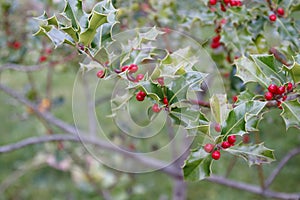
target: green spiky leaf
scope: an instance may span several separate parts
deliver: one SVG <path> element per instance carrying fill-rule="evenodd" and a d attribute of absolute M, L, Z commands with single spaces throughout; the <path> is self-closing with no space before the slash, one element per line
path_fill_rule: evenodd
<path fill-rule="evenodd" d="M 264 143 L 252 145 L 246 145 L 242 143 L 238 145 L 236 145 L 226 150 L 228 152 L 234 155 L 241 157 L 248 162 L 249 166 L 254 165 L 252 164 L 257 164 L 257 165 L 265 163 L 270 163 L 276 160 L 273 152 L 274 151 L 270 149 L 265 147 L 263 144 Z"/>
<path fill-rule="evenodd" d="M 193 151 L 185 162 L 183 167 L 183 171 L 185 180 L 192 181 L 197 181 L 202 180 L 210 176 L 211 172 L 212 159 L 210 155 L 203 150 L 203 148 L 198 149 L 200 150 Z"/>

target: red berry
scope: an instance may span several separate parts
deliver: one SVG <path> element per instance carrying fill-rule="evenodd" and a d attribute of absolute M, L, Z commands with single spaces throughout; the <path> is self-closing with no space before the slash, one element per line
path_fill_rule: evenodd
<path fill-rule="evenodd" d="M 138 66 L 135 64 L 131 64 L 128 69 L 129 72 L 132 73 L 136 73 L 134 72 L 138 71 Z"/>
<path fill-rule="evenodd" d="M 232 98 L 234 103 L 237 102 L 238 98 L 237 96 L 233 96 Z"/>
<path fill-rule="evenodd" d="M 277 13 L 279 16 L 283 16 L 285 13 L 284 9 L 280 7 L 277 9 Z"/>
<path fill-rule="evenodd" d="M 287 86 L 287 91 L 292 91 L 293 89 L 293 85 L 290 81 Z"/>
<path fill-rule="evenodd" d="M 204 150 L 208 153 L 211 153 L 214 148 L 214 145 L 210 143 L 208 143 L 204 146 Z"/>
<path fill-rule="evenodd" d="M 144 96 L 139 93 L 136 95 L 136 99 L 139 101 L 142 101 L 146 98 Z"/>
<path fill-rule="evenodd" d="M 278 86 L 277 93 L 277 94 L 281 94 L 280 95 L 284 93 L 285 93 L 285 86 L 280 86 L 279 88 Z"/>
<path fill-rule="evenodd" d="M 121 69 L 122 72 L 126 71 L 129 67 L 130 66 L 122 66 Z"/>
<path fill-rule="evenodd" d="M 224 4 L 228 5 L 226 4 L 230 3 L 231 0 L 223 0 Z"/>
<path fill-rule="evenodd" d="M 230 147 L 231 145 L 232 144 L 227 141 L 223 141 L 225 142 L 222 142 L 221 147 L 222 145 L 222 148 L 226 149 Z"/>
<path fill-rule="evenodd" d="M 275 14 L 271 14 L 270 16 L 269 14 L 269 19 L 271 22 L 275 22 L 277 18 Z"/>
<path fill-rule="evenodd" d="M 99 78 L 103 78 L 105 76 L 105 72 L 103 70 L 99 70 L 97 73 L 97 77 Z"/>
<path fill-rule="evenodd" d="M 158 113 L 162 110 L 161 109 L 158 104 L 154 104 L 152 107 L 152 111 L 156 113 Z"/>
<path fill-rule="evenodd" d="M 40 62 L 45 62 L 47 59 L 47 57 L 45 56 L 40 56 L 39 61 Z"/>
<path fill-rule="evenodd" d="M 213 156 L 211 157 L 215 160 L 219 160 L 220 156 L 221 156 L 220 151 L 216 150 L 217 151 L 213 151 L 211 156 Z"/>
<path fill-rule="evenodd" d="M 227 140 L 230 144 L 234 144 L 236 141 L 236 136 L 235 135 L 232 135 L 228 136 Z"/>
<path fill-rule="evenodd" d="M 265 95 L 265 99 L 268 100 L 272 100 L 273 98 L 273 93 L 269 92 L 266 92 Z"/>
<path fill-rule="evenodd" d="M 164 86 L 164 78 L 162 77 L 158 78 L 157 77 L 157 82 L 162 86 Z"/>
<path fill-rule="evenodd" d="M 242 2 L 239 0 L 237 2 L 237 6 L 242 6 Z"/>
<path fill-rule="evenodd" d="M 221 37 L 222 36 L 218 35 L 214 37 L 213 36 L 212 41 L 214 43 L 218 43 L 220 41 Z"/>
<path fill-rule="evenodd" d="M 13 41 L 12 47 L 17 50 L 18 49 L 22 48 L 21 47 L 21 43 L 17 41 L 15 41 L 14 43 Z"/>
<path fill-rule="evenodd" d="M 167 107 L 168 105 L 168 101 L 167 97 L 165 97 L 163 98 L 163 102 Z"/>
<path fill-rule="evenodd" d="M 221 46 L 221 43 L 219 42 L 215 42 L 217 43 L 212 42 L 210 46 L 212 49 L 215 49 Z"/>
<path fill-rule="evenodd" d="M 136 81 L 138 82 L 144 78 L 144 75 L 142 74 L 138 74 L 136 77 Z"/>
<path fill-rule="evenodd" d="M 270 84 L 268 88 L 268 91 L 274 94 L 278 93 L 277 92 L 277 88 L 278 89 L 277 85 L 273 84 Z"/>
<path fill-rule="evenodd" d="M 217 1 L 218 0 L 210 0 L 209 3 L 211 5 L 216 5 Z"/>
<path fill-rule="evenodd" d="M 221 125 L 217 123 L 214 128 L 215 128 L 216 132 L 221 132 Z"/>
<path fill-rule="evenodd" d="M 230 3 L 231 6 L 233 7 L 238 5 L 238 2 L 234 0 L 231 0 Z"/>
<path fill-rule="evenodd" d="M 144 91 L 139 91 L 138 94 L 144 97 L 148 96 L 147 95 Z"/>

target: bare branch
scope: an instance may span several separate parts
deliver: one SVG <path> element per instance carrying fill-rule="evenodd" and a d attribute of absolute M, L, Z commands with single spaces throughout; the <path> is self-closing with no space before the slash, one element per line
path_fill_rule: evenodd
<path fill-rule="evenodd" d="M 101 148 L 112 151 L 133 159 L 141 163 L 159 170 L 174 177 L 182 177 L 181 173 L 178 169 L 171 165 L 168 165 L 162 161 L 157 160 L 152 158 L 137 154 L 127 151 L 110 143 L 102 141 L 93 137 L 88 137 L 71 135 L 63 134 L 56 134 L 52 135 L 48 135 L 28 138 L 23 140 L 16 143 L 6 145 L 0 147 L 0 153 L 4 153 L 9 152 L 26 147 L 26 146 L 43 143 L 57 141 L 69 141 L 81 143 L 87 143 L 95 146 Z"/>
<path fill-rule="evenodd" d="M 182 176 L 175 167 L 171 165 L 167 166 L 164 162 L 154 159 L 129 152 L 105 142 L 94 139 L 96 138 L 86 137 L 78 137 L 73 135 L 59 134 L 53 135 L 48 135 L 37 137 L 28 138 L 13 144 L 11 144 L 0 147 L 0 153 L 4 153 L 16 150 L 30 145 L 43 143 L 47 142 L 58 141 L 64 141 L 83 142 L 91 144 L 101 148 L 108 149 L 134 159 L 142 163 L 152 167 L 156 168 L 165 173 L 171 176 L 176 177 L 182 178 Z M 276 192 L 269 190 L 262 190 L 260 187 L 253 185 L 227 179 L 223 177 L 213 175 L 207 179 L 208 181 L 228 186 L 234 188 L 247 191 L 267 197 L 273 198 L 284 199 L 300 199 L 300 194 L 294 193 L 284 193 Z"/>
<path fill-rule="evenodd" d="M 287 101 L 294 100 L 298 98 L 300 98 L 300 94 L 291 94 L 293 95 L 289 95 L 286 100 Z M 276 100 L 271 100 L 273 101 L 268 101 L 267 105 L 265 106 L 270 107 L 278 107 L 277 102 Z"/>
<path fill-rule="evenodd" d="M 245 183 L 231 180 L 223 177 L 213 175 L 207 179 L 208 181 L 231 187 L 236 189 L 243 190 L 260 195 L 271 198 L 281 199 L 288 200 L 299 200 L 300 198 L 300 193 L 286 193 L 276 192 L 269 190 L 262 190 L 261 187 Z"/>
<path fill-rule="evenodd" d="M 195 100 L 193 99 L 188 102 L 195 105 L 199 105 L 205 107 L 210 108 L 210 103 L 202 100 Z"/>
<path fill-rule="evenodd" d="M 296 148 L 287 153 L 285 156 L 280 162 L 277 166 L 273 171 L 266 181 L 265 188 L 269 188 L 269 187 L 275 179 L 279 173 L 289 160 L 295 156 L 299 154 L 300 154 L 300 147 Z"/>
<path fill-rule="evenodd" d="M 1 66 L 0 67 L 0 72 L 1 72 L 5 70 L 11 69 L 12 70 L 24 72 L 31 72 L 41 70 L 47 67 L 47 65 L 36 65 L 28 66 L 15 64 L 11 63 L 6 63 L 8 64 L 5 64 Z"/>

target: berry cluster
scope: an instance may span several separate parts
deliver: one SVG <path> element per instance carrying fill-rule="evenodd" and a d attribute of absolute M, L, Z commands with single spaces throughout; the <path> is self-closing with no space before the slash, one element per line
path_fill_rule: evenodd
<path fill-rule="evenodd" d="M 219 159 L 221 155 L 220 151 L 221 149 L 225 149 L 229 148 L 235 144 L 236 140 L 236 136 L 235 135 L 231 135 L 227 137 L 227 140 L 222 142 L 222 143 L 216 145 L 210 144 L 212 143 L 207 143 L 204 147 L 205 152 L 210 153 L 211 153 L 211 157 L 215 160 L 219 160 Z"/>
<path fill-rule="evenodd" d="M 120 69 L 115 69 L 114 71 L 118 74 L 123 72 L 127 72 L 126 74 L 128 80 L 134 82 L 138 82 L 144 79 L 144 74 L 137 74 L 135 78 L 133 75 L 134 73 L 138 71 L 139 67 L 135 64 L 131 64 L 129 65 L 122 66 Z M 135 95 L 137 101 L 144 101 L 147 94 L 143 91 L 141 90 L 136 93 L 136 97 Z M 156 113 L 160 112 L 161 110 L 160 106 L 156 103 L 152 106 L 152 111 Z M 106 69 L 104 70 L 99 70 L 96 75 L 97 75 L 98 78 L 104 78 L 106 73 Z M 163 87 L 165 83 L 164 82 L 164 78 L 162 77 L 160 77 L 156 79 L 157 83 L 158 84 Z M 166 106 L 164 107 L 168 107 L 169 103 L 168 99 L 165 94 L 164 97 L 162 100 L 162 103 Z"/>
<path fill-rule="evenodd" d="M 219 0 L 220 4 L 220 9 L 224 12 L 226 12 L 226 8 L 229 6 L 234 7 L 238 7 L 242 6 L 242 2 L 239 0 Z M 216 5 L 218 2 L 218 0 L 210 0 L 209 3 L 212 6 Z"/>
<path fill-rule="evenodd" d="M 127 75 L 128 80 L 135 82 L 138 82 L 144 79 L 144 74 L 139 74 L 135 77 L 134 77 L 131 75 L 138 71 L 139 68 L 138 65 L 134 64 L 130 64 L 128 67 L 128 65 L 122 66 L 120 70 L 116 69 L 115 72 L 118 73 L 124 72 L 128 72 Z"/>
<path fill-rule="evenodd" d="M 144 91 L 140 90 L 136 95 L 137 102 L 138 101 L 144 101 L 144 100 L 147 95 Z"/>
<path fill-rule="evenodd" d="M 271 22 L 275 22 L 277 18 L 277 15 L 281 17 L 284 16 L 285 12 L 283 8 L 280 7 L 275 11 L 276 12 L 269 15 L 269 19 Z"/>
<path fill-rule="evenodd" d="M 274 84 L 270 84 L 268 88 L 268 92 L 266 92 L 264 96 L 266 100 L 270 101 L 271 100 L 276 100 L 278 108 L 282 109 L 281 104 L 283 100 L 284 102 L 287 98 L 287 95 L 288 93 L 293 91 L 293 84 L 289 82 L 285 87 L 285 85 L 279 86 L 278 86 Z"/>
<path fill-rule="evenodd" d="M 118 73 L 124 72 L 128 72 L 127 78 L 129 78 L 127 79 L 134 82 L 138 82 L 144 79 L 144 74 L 137 74 L 137 76 L 135 77 L 132 76 L 133 73 L 137 72 L 139 68 L 138 65 L 134 64 L 130 64 L 132 65 L 127 66 L 129 65 L 122 66 L 120 69 L 115 69 L 115 72 Z M 99 70 L 96 75 L 97 75 L 98 78 L 104 78 L 105 74 L 105 70 Z"/>

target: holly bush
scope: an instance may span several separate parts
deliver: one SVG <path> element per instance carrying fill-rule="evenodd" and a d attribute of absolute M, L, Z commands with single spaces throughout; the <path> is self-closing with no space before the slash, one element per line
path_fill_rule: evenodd
<path fill-rule="evenodd" d="M 114 88 L 101 88 L 110 94 L 110 110 L 105 117 L 118 123 L 125 130 L 130 121 L 127 117 L 119 118 L 125 111 L 133 115 L 141 112 L 146 114 L 144 123 L 163 120 L 167 128 L 162 130 L 173 140 L 173 136 L 170 127 L 191 140 L 185 160 L 180 166 L 185 180 L 196 181 L 207 179 L 212 176 L 212 165 L 218 165 L 218 161 L 226 152 L 246 161 L 249 166 L 267 164 L 275 161 L 274 151 L 259 138 L 261 120 L 274 110 L 278 110 L 286 128 L 296 130 L 300 129 L 300 104 L 299 100 L 300 68 L 299 40 L 300 22 L 300 2 L 287 0 L 251 0 L 215 0 L 159 1 L 155 0 L 143 1 L 132 1 L 104 0 L 96 3 L 91 6 L 80 0 L 66 0 L 62 12 L 46 12 L 34 19 L 40 24 L 34 35 L 37 41 L 47 37 L 59 51 L 63 48 L 70 47 L 82 58 L 78 76 L 95 85 L 113 84 Z M 73 105 L 74 116 L 78 126 L 84 117 L 77 109 L 81 104 L 76 101 L 78 89 L 75 82 Z M 12 39 L 8 45 L 14 50 L 23 47 Z M 137 151 L 135 144 L 129 144 L 127 151 Z M 41 55 L 38 62 L 44 62 L 47 58 Z M 143 104 L 142 110 L 130 107 Z M 130 165 L 125 171 L 136 172 Z M 106 97 L 98 90 L 97 95 Z M 117 146 L 120 141 L 113 141 Z M 180 155 L 185 155 L 185 150 Z"/>
<path fill-rule="evenodd" d="M 184 176 L 186 180 L 201 180 L 210 176 L 213 160 L 218 160 L 224 151 L 247 160 L 249 165 L 256 164 L 269 163 L 275 160 L 273 150 L 265 147 L 263 143 L 252 144 L 244 140 L 248 135 L 258 131 L 258 125 L 264 114 L 273 109 L 282 109 L 281 115 L 287 128 L 294 127 L 300 128 L 300 121 L 299 116 L 300 110 L 298 85 L 300 80 L 299 33 L 300 20 L 298 16 L 300 6 L 299 2 L 285 1 L 216 1 L 190 2 L 193 6 L 172 2 L 166 3 L 154 1 L 150 4 L 144 3 L 131 6 L 141 6 L 140 18 L 147 17 L 145 26 L 152 24 L 153 27 L 136 29 L 126 32 L 126 27 L 131 26 L 130 21 L 127 17 L 130 13 L 126 13 L 125 8 L 117 9 L 120 3 L 109 1 L 101 1 L 94 6 L 91 11 L 87 12 L 82 8 L 82 1 L 67 1 L 62 13 L 48 16 L 46 12 L 41 16 L 37 18 L 42 24 L 36 36 L 45 35 L 57 46 L 64 44 L 70 45 L 77 49 L 79 54 L 84 54 L 90 58 L 88 62 L 82 63 L 81 67 L 83 71 L 97 70 L 97 77 L 104 81 L 112 79 L 116 81 L 121 79 L 126 86 L 127 92 L 122 96 L 117 96 L 112 100 L 115 105 L 112 115 L 119 109 L 126 109 L 126 102 L 136 98 L 137 102 L 146 100 L 153 102 L 153 108 L 146 108 L 151 119 L 157 112 L 165 112 L 175 126 L 183 126 L 187 131 L 188 135 L 201 138 L 202 143 L 193 148 L 183 167 Z M 213 72 L 207 67 L 214 70 L 209 61 L 205 61 L 206 56 L 192 47 L 182 43 L 188 43 L 182 34 L 197 31 L 198 38 L 193 39 L 199 43 L 199 49 L 207 51 L 223 75 L 231 77 L 223 81 L 227 86 L 222 93 L 207 92 L 214 85 L 209 82 L 214 80 L 210 76 Z M 204 34 L 210 29 L 214 30 L 213 37 Z M 203 102 L 195 100 L 195 95 L 207 100 Z M 120 31 L 125 31 L 124 36 L 120 36 Z M 233 100 L 228 100 L 229 96 L 233 96 Z M 118 12 L 122 13 L 117 18 Z"/>

